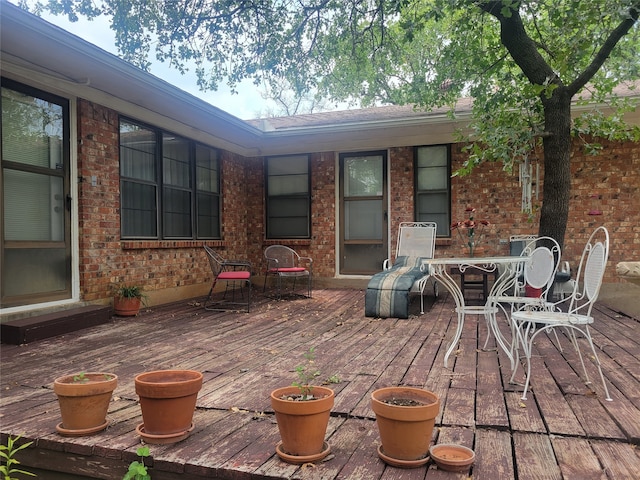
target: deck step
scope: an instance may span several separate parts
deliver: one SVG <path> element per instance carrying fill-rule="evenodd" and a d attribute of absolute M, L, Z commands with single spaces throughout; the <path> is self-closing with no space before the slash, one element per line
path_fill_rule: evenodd
<path fill-rule="evenodd" d="M 18 345 L 48 338 L 64 334 L 109 322 L 111 318 L 112 310 L 110 306 L 96 305 L 90 305 L 12 320 L 0 324 L 0 338 L 2 343 Z"/>

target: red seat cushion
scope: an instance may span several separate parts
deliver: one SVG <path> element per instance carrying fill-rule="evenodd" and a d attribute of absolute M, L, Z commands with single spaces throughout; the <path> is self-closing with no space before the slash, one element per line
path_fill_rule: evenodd
<path fill-rule="evenodd" d="M 290 273 L 305 272 L 306 270 L 305 268 L 301 267 L 288 267 L 284 268 L 274 268 L 269 270 L 269 273 L 279 273 L 277 272 L 286 273 Z"/>
<path fill-rule="evenodd" d="M 246 271 L 226 271 L 220 273 L 217 278 L 219 280 L 246 280 L 250 279 L 250 272 Z"/>

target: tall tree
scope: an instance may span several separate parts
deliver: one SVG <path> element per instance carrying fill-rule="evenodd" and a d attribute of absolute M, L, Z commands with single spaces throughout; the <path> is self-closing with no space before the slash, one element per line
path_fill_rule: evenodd
<path fill-rule="evenodd" d="M 284 78 L 300 96 L 312 91 L 320 97 L 366 105 L 412 103 L 427 108 L 449 104 L 454 115 L 455 101 L 462 96 L 473 96 L 473 118 L 467 139 L 469 158 L 458 173 L 465 174 L 484 161 L 502 161 L 507 170 L 536 148 L 544 157 L 544 185 L 539 234 L 552 236 L 563 244 L 568 214 L 571 183 L 570 156 L 573 134 L 592 150 L 599 148 L 593 138 L 640 139 L 639 128 L 625 125 L 622 114 L 632 107 L 615 93 L 625 81 L 638 81 L 640 69 L 638 19 L 640 0 L 197 0 L 50 0 L 35 7 L 74 17 L 108 15 L 123 57 L 146 70 L 152 47 L 157 58 L 183 70 L 195 64 L 201 88 L 214 89 L 224 80 L 233 88 L 243 79 L 271 82 L 274 92 Z M 582 100 L 591 108 L 572 108 Z"/>

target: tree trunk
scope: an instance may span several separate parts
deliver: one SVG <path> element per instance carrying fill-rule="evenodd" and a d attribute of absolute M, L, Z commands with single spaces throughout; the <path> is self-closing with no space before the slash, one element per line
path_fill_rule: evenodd
<path fill-rule="evenodd" d="M 571 153 L 571 97 L 564 86 L 559 86 L 553 93 L 550 99 L 543 98 L 545 125 L 545 131 L 546 135 L 543 140 L 544 152 L 544 166 L 543 199 L 540 219 L 539 236 L 552 236 L 563 247 L 569 212 L 569 202 L 571 194 L 571 171 L 570 167 Z"/>

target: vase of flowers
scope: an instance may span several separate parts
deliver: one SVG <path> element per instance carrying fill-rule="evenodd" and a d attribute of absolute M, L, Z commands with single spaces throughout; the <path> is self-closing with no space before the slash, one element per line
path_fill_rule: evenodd
<path fill-rule="evenodd" d="M 484 237 L 484 229 L 491 224 L 486 220 L 475 220 L 475 213 L 476 209 L 472 207 L 468 207 L 464 210 L 467 212 L 468 218 L 462 221 L 453 222 L 451 226 L 451 231 L 456 230 L 463 242 L 468 247 L 470 257 L 474 257 L 477 251 L 477 247 L 482 241 Z"/>

